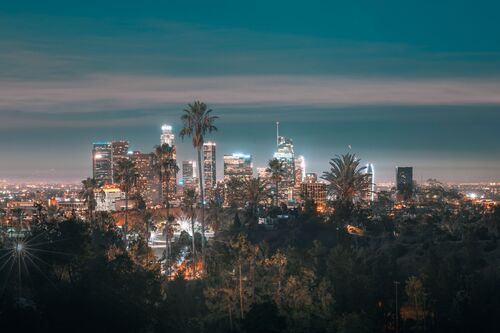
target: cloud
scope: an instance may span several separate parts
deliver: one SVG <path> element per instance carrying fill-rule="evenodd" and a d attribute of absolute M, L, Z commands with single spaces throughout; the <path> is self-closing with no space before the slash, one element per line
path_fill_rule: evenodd
<path fill-rule="evenodd" d="M 213 105 L 249 106 L 330 106 L 334 107 L 388 105 L 416 106 L 439 105 L 489 105 L 500 104 L 500 85 L 498 80 L 472 79 L 462 80 L 424 79 L 416 80 L 389 78 L 366 78 L 303 76 L 234 76 L 192 77 L 186 78 L 167 76 L 93 74 L 78 80 L 20 80 L 0 81 L 0 112 L 11 110 L 50 113 L 68 114 L 82 112 L 101 112 L 107 110 L 127 110 L 156 108 L 171 104 L 185 104 L 198 98 Z"/>

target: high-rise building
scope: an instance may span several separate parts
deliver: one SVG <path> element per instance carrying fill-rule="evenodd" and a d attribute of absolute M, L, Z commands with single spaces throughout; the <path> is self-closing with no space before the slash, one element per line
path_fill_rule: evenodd
<path fill-rule="evenodd" d="M 327 188 L 326 184 L 321 182 L 317 182 L 317 175 L 314 173 L 308 173 L 304 179 L 301 185 L 302 195 L 303 198 L 313 200 L 316 206 L 316 210 L 322 212 L 326 208 Z"/>
<path fill-rule="evenodd" d="M 197 179 L 196 166 L 196 162 L 192 160 L 182 161 L 182 176 L 183 184 L 185 189 L 197 189 Z"/>
<path fill-rule="evenodd" d="M 205 193 L 205 198 L 207 201 L 211 199 L 213 195 L 213 191 L 217 184 L 216 179 L 216 143 L 211 141 L 203 143 L 203 178 Z"/>
<path fill-rule="evenodd" d="M 119 161 L 124 160 L 128 158 L 129 142 L 124 140 L 119 140 L 121 141 L 112 141 L 111 143 L 112 151 L 112 155 L 113 177 L 113 181 L 115 182 L 117 181 L 118 173 L 118 165 Z"/>
<path fill-rule="evenodd" d="M 157 173 L 155 171 L 154 164 L 155 162 L 153 153 L 142 153 L 138 151 L 134 151 L 130 158 L 133 162 L 137 171 L 136 188 L 139 193 L 148 207 L 152 207 L 159 202 L 159 182 Z"/>
<path fill-rule="evenodd" d="M 247 179 L 252 177 L 253 173 L 253 168 L 252 159 L 251 155 L 239 154 L 235 154 L 229 155 L 224 155 L 224 179 L 227 180 L 233 177 L 243 179 Z"/>
<path fill-rule="evenodd" d="M 287 138 L 282 136 L 278 136 L 277 139 L 278 145 L 276 153 L 274 154 L 274 158 L 280 160 L 282 163 L 284 171 L 284 175 L 280 183 L 279 189 L 280 193 L 279 194 L 280 200 L 288 202 L 289 201 L 293 201 L 293 191 L 295 184 L 295 156 L 293 142 L 290 138 Z"/>
<path fill-rule="evenodd" d="M 305 183 L 316 182 L 318 181 L 318 177 L 316 173 L 306 173 L 304 179 L 304 181 Z"/>
<path fill-rule="evenodd" d="M 367 200 L 372 201 L 374 201 L 375 195 L 375 189 L 376 191 L 375 184 L 375 172 L 374 167 L 372 163 L 368 163 L 366 167 L 366 174 L 367 174 L 370 181 L 370 188 L 368 193 L 367 194 Z"/>
<path fill-rule="evenodd" d="M 160 137 L 160 143 L 163 144 L 167 144 L 170 146 L 174 146 L 175 144 L 175 136 L 173 133 L 173 129 L 171 125 L 164 124 L 161 128 L 162 132 L 161 136 Z"/>
<path fill-rule="evenodd" d="M 92 154 L 93 172 L 93 177 L 99 185 L 110 184 L 113 182 L 112 153 L 112 147 L 111 143 L 107 142 L 98 142 L 93 144 Z"/>
<path fill-rule="evenodd" d="M 408 199 L 411 197 L 413 190 L 413 167 L 396 167 L 396 188 L 398 193 L 402 199 Z"/>
<path fill-rule="evenodd" d="M 295 184 L 294 186 L 293 193 L 293 197 L 294 201 L 298 202 L 301 201 L 301 191 L 302 193 L 301 185 L 303 182 L 305 178 L 305 161 L 304 156 L 300 155 L 295 158 L 294 173 L 295 171 L 294 180 Z"/>
<path fill-rule="evenodd" d="M 168 144 L 172 149 L 172 159 L 176 162 L 176 153 L 175 136 L 173 132 L 173 129 L 171 125 L 164 124 L 161 128 L 162 132 L 160 139 L 160 144 Z M 163 198 L 159 201 L 164 202 L 165 200 L 165 196 L 168 192 L 169 199 L 172 200 L 174 199 L 177 192 L 177 173 L 172 174 L 170 180 L 168 181 L 166 177 L 163 178 L 162 188 Z M 169 182 L 168 185 L 167 187 L 167 181 Z"/>

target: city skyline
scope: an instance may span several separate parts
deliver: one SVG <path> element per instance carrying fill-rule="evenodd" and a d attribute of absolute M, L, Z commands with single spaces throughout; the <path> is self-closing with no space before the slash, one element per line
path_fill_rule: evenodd
<path fill-rule="evenodd" d="M 305 157 L 307 170 L 321 175 L 334 155 L 353 151 L 365 163 L 374 163 L 378 182 L 394 181 L 394 169 L 402 165 L 414 166 L 414 178 L 418 183 L 432 177 L 447 182 L 500 181 L 500 148 L 494 135 L 500 125 L 500 45 L 496 42 L 500 24 L 493 14 L 500 9 L 498 4 L 486 3 L 477 7 L 446 1 L 435 3 L 432 7 L 389 1 L 380 6 L 367 2 L 363 4 L 323 4 L 304 6 L 297 2 L 279 3 L 257 3 L 251 8 L 228 3 L 190 5 L 179 3 L 159 4 L 110 1 L 91 11 L 86 4 L 76 3 L 70 8 L 61 1 L 41 5 L 33 1 L 30 6 L 13 2 L 0 4 L 0 39 L 7 49 L 0 57 L 0 178 L 15 182 L 77 182 L 90 175 L 89 146 L 98 141 L 129 140 L 132 149 L 148 153 L 157 143 L 161 124 L 172 124 L 178 148 L 178 161 L 194 159 L 195 153 L 188 140 L 179 140 L 180 114 L 187 104 L 198 98 L 207 103 L 219 117 L 219 131 L 208 138 L 217 142 L 218 156 L 240 152 L 251 153 L 255 167 L 264 167 L 275 151 L 275 122 L 280 121 L 282 134 L 293 139 L 296 152 Z M 217 158 L 218 179 L 222 178 L 222 158 Z"/>

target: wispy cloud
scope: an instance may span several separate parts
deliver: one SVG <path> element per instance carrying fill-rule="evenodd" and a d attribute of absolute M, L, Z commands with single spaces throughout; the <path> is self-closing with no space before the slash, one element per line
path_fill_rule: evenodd
<path fill-rule="evenodd" d="M 167 104 L 182 104 L 197 99 L 203 100 L 211 104 L 240 106 L 251 105 L 281 106 L 286 105 L 339 106 L 380 105 L 469 105 L 500 104 L 500 85 L 498 80 L 444 80 L 426 79 L 416 80 L 377 78 L 364 79 L 343 77 L 287 76 L 230 76 L 187 78 L 161 76 L 96 74 L 87 76 L 79 80 L 68 80 L 28 81 L 24 80 L 0 81 L 0 110 L 14 110 L 49 113 L 93 112 L 107 110 L 123 110 L 157 108 Z"/>

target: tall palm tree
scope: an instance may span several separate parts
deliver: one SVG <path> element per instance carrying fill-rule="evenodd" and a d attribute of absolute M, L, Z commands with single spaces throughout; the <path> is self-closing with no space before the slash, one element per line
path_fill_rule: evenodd
<path fill-rule="evenodd" d="M 169 262 L 171 245 L 170 238 L 170 224 L 173 219 L 170 214 L 170 186 L 171 180 L 175 178 L 179 170 L 176 160 L 174 157 L 175 153 L 175 148 L 165 143 L 155 147 L 156 162 L 155 166 L 159 175 L 160 181 L 160 200 L 165 199 L 165 206 L 167 210 L 166 218 L 165 233 L 166 247 L 165 252 L 167 264 Z M 165 180 L 165 195 L 163 192 L 163 186 Z"/>
<path fill-rule="evenodd" d="M 82 188 L 78 195 L 80 199 L 84 201 L 87 205 L 88 213 L 89 217 L 89 221 L 92 222 L 94 218 L 94 214 L 93 213 L 97 204 L 95 197 L 95 195 L 98 190 L 98 186 L 97 181 L 93 178 L 88 178 L 83 180 L 82 181 Z"/>
<path fill-rule="evenodd" d="M 119 183 L 122 190 L 125 194 L 125 222 L 124 226 L 125 242 L 127 245 L 128 241 L 128 208 L 129 194 L 133 186 L 135 186 L 138 175 L 134 164 L 131 160 L 127 159 L 123 159 L 117 162 L 117 176 L 116 178 Z"/>
<path fill-rule="evenodd" d="M 329 194 L 334 195 L 339 204 L 340 204 L 344 207 L 352 205 L 356 198 L 361 200 L 366 197 L 370 190 L 371 182 L 370 175 L 365 172 L 366 167 L 360 167 L 360 159 L 356 158 L 355 154 L 348 153 L 340 156 L 336 155 L 330 162 L 330 171 L 324 172 L 321 178 L 329 182 L 328 187 L 327 186 Z"/>
<path fill-rule="evenodd" d="M 274 182 L 275 187 L 275 191 L 274 195 L 275 199 L 275 205 L 279 207 L 279 185 L 282 179 L 285 177 L 286 173 L 283 163 L 281 160 L 275 158 L 275 159 L 270 160 L 268 163 L 268 167 L 266 170 L 270 175 L 271 180 Z"/>
<path fill-rule="evenodd" d="M 192 138 L 193 147 L 197 150 L 199 179 L 199 185 L 201 205 L 201 216 L 202 238 L 202 262 L 205 263 L 205 214 L 204 210 L 205 206 L 204 190 L 203 185 L 202 160 L 202 150 L 204 142 L 204 138 L 206 134 L 217 130 L 217 128 L 214 124 L 217 118 L 219 117 L 211 115 L 212 110 L 204 103 L 196 100 L 193 104 L 188 104 L 188 108 L 183 110 L 184 114 L 180 117 L 183 123 L 183 127 L 180 133 L 181 138 L 187 136 Z"/>
<path fill-rule="evenodd" d="M 195 224 L 194 226 L 195 218 L 195 213 L 194 208 L 196 205 L 197 199 L 197 195 L 195 189 L 188 189 L 184 195 L 183 202 L 183 206 L 187 211 L 189 215 L 191 220 L 192 240 L 192 260 L 193 278 L 196 274 L 195 270 L 196 268 L 196 257 L 195 234 Z"/>
<path fill-rule="evenodd" d="M 258 205 L 268 197 L 267 192 L 267 182 L 263 181 L 258 177 L 256 178 L 250 178 L 244 180 L 242 189 L 244 201 L 249 206 L 252 216 L 256 215 Z"/>

